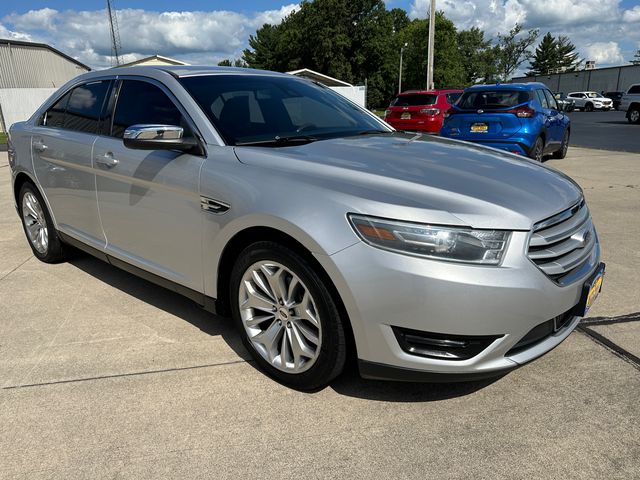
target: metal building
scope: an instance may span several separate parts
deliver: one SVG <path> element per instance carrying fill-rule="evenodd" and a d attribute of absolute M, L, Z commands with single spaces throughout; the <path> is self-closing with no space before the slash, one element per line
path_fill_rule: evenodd
<path fill-rule="evenodd" d="M 91 70 L 87 66 L 54 48 L 46 44 L 4 39 L 0 39 L 0 132 L 5 131 L 12 123 L 26 119 L 54 92 L 62 85 L 76 76 Z"/>
<path fill-rule="evenodd" d="M 633 84 L 640 83 L 640 65 L 625 65 L 625 66 L 601 68 L 572 72 L 567 72 L 558 74 L 520 77 L 513 78 L 511 82 L 542 82 L 554 92 L 594 91 L 598 92 L 625 91 Z"/>

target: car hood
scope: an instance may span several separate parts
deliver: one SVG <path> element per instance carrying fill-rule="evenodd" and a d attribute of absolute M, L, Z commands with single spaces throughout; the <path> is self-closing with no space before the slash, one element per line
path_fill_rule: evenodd
<path fill-rule="evenodd" d="M 463 225 L 479 228 L 529 230 L 534 223 L 553 215 L 577 202 L 582 194 L 580 187 L 566 175 L 533 161 L 494 149 L 454 140 L 428 136 L 417 138 L 411 135 L 396 133 L 387 135 L 375 135 L 324 140 L 304 145 L 278 148 L 250 147 L 235 147 L 236 154 L 241 163 L 276 172 L 278 179 L 310 194 L 331 195 L 331 200 L 342 202 L 347 211 L 411 221 Z"/>

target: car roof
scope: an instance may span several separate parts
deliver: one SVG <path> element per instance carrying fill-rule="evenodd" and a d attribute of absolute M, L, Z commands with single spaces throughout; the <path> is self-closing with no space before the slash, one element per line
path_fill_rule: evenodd
<path fill-rule="evenodd" d="M 540 82 L 527 82 L 525 83 L 507 83 L 485 84 L 475 85 L 467 88 L 465 91 L 479 91 L 491 89 L 492 90 L 502 90 L 500 89 L 509 90 L 522 90 L 526 91 L 533 90 L 539 88 L 543 88 L 547 89 L 548 87 L 544 84 Z"/>
<path fill-rule="evenodd" d="M 295 76 L 288 74 L 269 71 L 238 67 L 203 66 L 143 65 L 145 66 L 115 67 L 103 70 L 96 70 L 86 73 L 74 78 L 73 82 L 90 80 L 95 78 L 119 76 L 144 76 L 159 79 L 168 74 L 176 78 L 180 78 L 192 76 L 229 74 L 238 75 L 267 76 L 277 76 L 291 78 Z"/>
<path fill-rule="evenodd" d="M 432 90 L 409 90 L 401 92 L 396 96 L 412 95 L 416 95 L 429 94 L 433 95 L 451 93 L 460 93 L 464 91 L 461 89 L 436 89 Z"/>

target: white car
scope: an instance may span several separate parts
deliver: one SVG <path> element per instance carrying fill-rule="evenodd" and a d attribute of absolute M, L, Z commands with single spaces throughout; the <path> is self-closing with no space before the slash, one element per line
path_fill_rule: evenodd
<path fill-rule="evenodd" d="M 640 84 L 635 84 L 630 86 L 626 93 L 621 97 L 619 109 L 626 112 L 626 117 L 630 124 L 631 123 L 640 124 Z"/>
<path fill-rule="evenodd" d="M 595 109 L 604 110 L 609 110 L 613 108 L 613 102 L 611 99 L 604 97 L 599 93 L 591 91 L 586 91 L 584 92 L 570 92 L 567 96 L 575 100 L 575 108 L 589 112 Z"/>

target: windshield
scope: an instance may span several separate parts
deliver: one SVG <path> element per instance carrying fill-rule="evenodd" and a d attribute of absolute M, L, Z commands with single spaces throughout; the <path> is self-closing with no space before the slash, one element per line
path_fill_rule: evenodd
<path fill-rule="evenodd" d="M 595 92 L 587 92 L 586 94 L 588 98 L 597 98 L 601 96 L 601 95 Z"/>
<path fill-rule="evenodd" d="M 468 92 L 464 93 L 456 105 L 462 109 L 480 109 L 503 108 L 512 107 L 526 102 L 530 99 L 528 91 L 518 90 L 510 90 L 503 89 L 499 90 L 484 90 Z"/>
<path fill-rule="evenodd" d="M 409 94 L 407 95 L 399 95 L 392 101 L 391 106 L 417 106 L 432 105 L 437 102 L 437 95 L 433 94 Z"/>
<path fill-rule="evenodd" d="M 205 75 L 181 78 L 180 82 L 200 106 L 228 144 L 233 145 L 293 138 L 312 140 L 354 135 L 364 132 L 388 132 L 382 124 L 340 95 L 327 88 L 296 77 L 256 75 Z"/>

